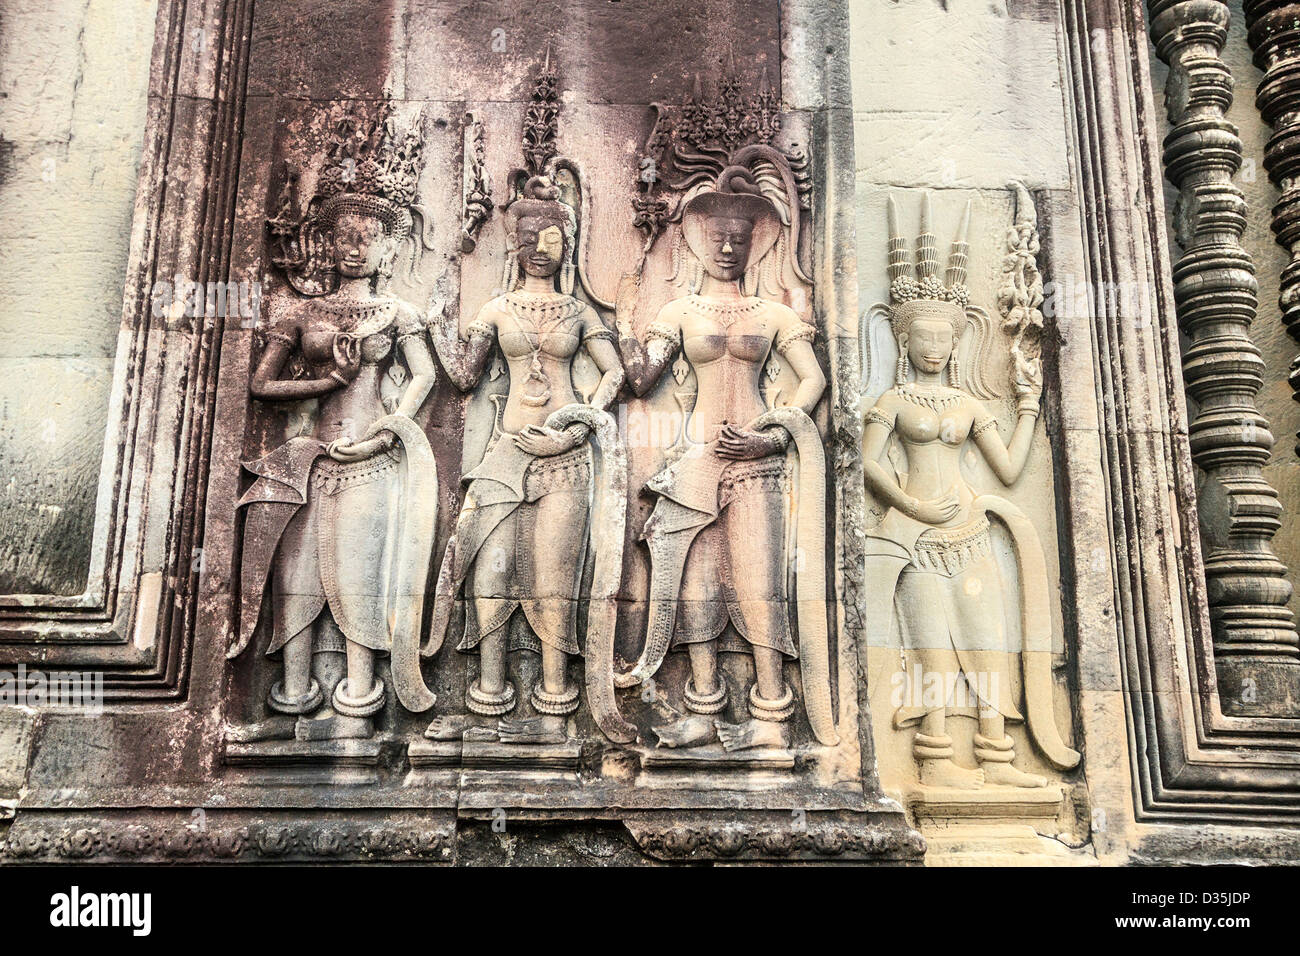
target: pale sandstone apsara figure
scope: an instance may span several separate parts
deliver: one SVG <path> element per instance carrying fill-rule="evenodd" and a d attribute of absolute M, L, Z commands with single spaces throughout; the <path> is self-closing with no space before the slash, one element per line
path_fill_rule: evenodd
<path fill-rule="evenodd" d="M 960 675 L 957 692 L 936 700 L 907 700 L 895 715 L 895 726 L 918 726 L 912 743 L 922 785 L 970 789 L 987 785 L 1044 787 L 1046 778 L 1013 767 L 1015 752 L 1005 724 L 1025 720 L 1013 696 L 1013 655 L 1008 648 L 1006 588 L 993 554 L 989 514 L 1006 526 L 1015 547 L 1020 576 L 1025 704 L 1031 736 L 1051 765 L 1068 770 L 1080 757 L 1063 743 L 1051 709 L 1050 632 L 1045 565 L 1037 533 L 1026 517 L 1006 499 L 974 492 L 961 473 L 960 456 L 971 441 L 1005 485 L 1015 484 L 1025 467 L 1039 413 L 1041 367 L 1022 363 L 1016 368 L 1017 423 L 1009 444 L 1002 441 L 995 418 L 976 397 L 962 389 L 958 345 L 968 321 L 966 269 L 968 208 L 942 280 L 925 198 L 914 277 L 905 240 L 899 235 L 893 199 L 889 199 L 891 320 L 899 351 L 896 382 L 867 413 L 862 446 L 867 486 L 889 510 L 880 525 L 868 534 L 868 561 L 889 586 L 866 597 L 867 633 L 884 634 L 897 622 L 909 666 L 940 680 Z M 980 767 L 967 769 L 954 761 L 952 716 L 975 716 L 974 751 Z M 891 436 L 898 440 L 908 462 L 902 485 L 884 458 Z"/>

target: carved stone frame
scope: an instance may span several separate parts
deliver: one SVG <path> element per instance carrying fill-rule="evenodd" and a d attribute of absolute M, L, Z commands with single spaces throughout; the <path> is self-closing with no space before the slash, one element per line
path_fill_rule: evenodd
<path fill-rule="evenodd" d="M 238 143 L 241 112 L 231 91 L 240 90 L 245 75 L 251 2 L 166 0 L 158 7 L 148 94 L 147 117 L 100 483 L 90 572 L 86 590 L 73 597 L 0 595 L 0 671 L 16 667 L 102 674 L 105 701 L 144 701 L 184 697 L 190 642 L 196 626 L 196 591 L 202 559 L 203 510 L 219 344 L 217 320 L 153 317 L 150 292 L 156 277 L 185 276 L 201 282 L 224 275 L 229 260 L 231 211 L 237 152 L 222 143 Z"/>
<path fill-rule="evenodd" d="M 1082 718 L 1094 807 L 1111 815 L 1093 818 L 1098 852 L 1132 860 L 1212 858 L 1230 844 L 1240 858 L 1275 853 L 1281 833 L 1240 827 L 1229 833 L 1214 824 L 1275 825 L 1300 821 L 1300 720 L 1226 716 L 1220 706 L 1198 525 L 1196 478 L 1191 459 L 1162 185 L 1163 177 L 1143 6 L 1112 0 L 1061 3 L 1075 107 L 1077 174 L 1089 284 L 1136 282 L 1155 291 L 1144 315 L 1120 316 L 1112 303 L 1099 306 L 1088 327 L 1071 332 L 1092 336 L 1095 362 L 1097 438 L 1108 519 L 1100 545 L 1108 555 L 1113 603 L 1081 630 Z M 1070 508 L 1068 486 L 1082 477 L 1066 472 L 1062 509 L 1072 538 L 1075 589 L 1103 587 L 1088 565 L 1096 515 Z M 1130 771 L 1130 798 L 1120 803 L 1123 766 Z M 1122 694 L 1123 712 L 1107 704 L 1106 690 Z M 1061 408 L 1065 421 L 1079 417 L 1076 409 Z M 1104 639 L 1112 633 L 1117 644 L 1107 649 Z"/>

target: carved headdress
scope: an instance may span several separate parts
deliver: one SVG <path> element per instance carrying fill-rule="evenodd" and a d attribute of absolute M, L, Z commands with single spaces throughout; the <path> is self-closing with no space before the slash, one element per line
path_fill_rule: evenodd
<path fill-rule="evenodd" d="M 891 322 L 895 335 L 904 334 L 915 317 L 941 319 L 952 324 L 955 337 L 960 336 L 967 322 L 966 309 L 970 301 L 966 282 L 969 245 L 967 239 L 971 209 L 968 201 L 960 226 L 951 246 L 945 275 L 940 279 L 936 239 L 930 227 L 930 200 L 928 194 L 923 194 L 919 234 L 916 241 L 917 260 L 913 271 L 907 240 L 900 234 L 896 206 L 891 195 L 887 201 L 889 239 L 888 252 L 888 275 L 890 280 Z"/>
<path fill-rule="evenodd" d="M 680 108 L 653 103 L 657 116 L 641 160 L 638 191 L 633 200 L 635 223 L 646 235 L 643 257 L 667 223 L 680 222 L 686 246 L 700 260 L 704 253 L 704 219 L 722 215 L 751 220 L 755 225 L 745 287 L 754 292 L 761 276 L 766 276 L 769 285 L 785 289 L 794 280 L 810 284 L 800 223 L 807 202 L 807 159 L 799 149 L 784 149 L 774 144 L 780 129 L 779 99 L 763 71 L 756 95 L 745 97 L 733 63 L 720 81 L 716 97 L 705 98 L 699 76 Z M 664 191 L 682 195 L 674 206 Z M 675 244 L 674 259 L 680 262 Z"/>
<path fill-rule="evenodd" d="M 405 127 L 399 126 L 391 101 L 386 93 L 377 118 L 368 123 L 350 110 L 337 118 L 327 134 L 327 156 L 313 196 L 304 215 L 297 217 L 294 193 L 298 174 L 286 164 L 277 217 L 268 220 L 268 227 L 280 248 L 271 260 L 283 269 L 295 290 L 308 295 L 323 295 L 337 287 L 337 277 L 324 240 L 342 215 L 352 212 L 381 222 L 385 235 L 397 241 L 398 247 L 412 243 L 412 269 L 422 247 L 430 245 L 424 234 L 428 218 L 417 201 L 418 179 L 422 163 L 424 142 L 418 119 Z M 391 261 L 382 270 L 384 279 L 391 273 Z"/>
<path fill-rule="evenodd" d="M 780 238 L 782 224 L 776 205 L 763 193 L 763 188 L 750 168 L 730 166 L 720 175 L 715 188 L 697 192 L 684 204 L 681 216 L 683 234 L 688 247 L 699 259 L 707 256 L 706 223 L 709 218 L 719 217 L 747 220 L 754 226 L 751 242 L 750 264 L 758 264 Z"/>
<path fill-rule="evenodd" d="M 516 228 L 520 219 L 531 217 L 544 219 L 559 226 L 563 232 L 565 245 L 559 278 L 559 291 L 571 296 L 578 282 L 593 302 L 608 306 L 591 288 L 585 270 L 585 249 L 589 242 L 590 200 L 581 167 L 575 160 L 558 155 L 556 143 L 560 105 L 558 93 L 558 72 L 552 63 L 548 49 L 542 66 L 535 78 L 531 100 L 526 110 L 522 131 L 524 166 L 510 171 L 509 180 L 513 198 L 503 209 L 507 224 L 507 256 L 503 286 L 506 291 L 514 290 L 522 279 L 516 259 Z"/>
<path fill-rule="evenodd" d="M 919 233 L 916 240 L 916 263 L 912 263 L 908 241 L 899 230 L 897 209 L 892 196 L 887 199 L 888 241 L 888 276 L 890 280 L 889 320 L 896 338 L 906 333 L 915 319 L 934 319 L 948 322 L 953 327 L 954 347 L 950 362 L 950 384 L 955 387 L 961 384 L 958 343 L 969 324 L 974 330 L 965 385 L 977 397 L 990 398 L 997 394 L 984 380 L 991 340 L 991 323 L 985 311 L 970 305 L 970 293 L 966 284 L 969 247 L 968 238 L 972 203 L 967 203 L 951 246 L 945 270 L 941 277 L 937 242 L 931 227 L 931 200 L 928 193 L 922 195 Z M 898 378 L 900 385 L 906 377 L 907 359 L 905 351 L 900 351 Z"/>
<path fill-rule="evenodd" d="M 354 212 L 380 220 L 389 235 L 404 239 L 412 229 L 411 207 L 415 202 L 424 143 L 417 129 L 398 130 L 389 105 L 386 101 L 381 119 L 365 128 L 352 114 L 341 118 L 334 131 L 328 161 L 319 181 L 316 200 L 318 220 L 329 226 L 344 212 Z"/>

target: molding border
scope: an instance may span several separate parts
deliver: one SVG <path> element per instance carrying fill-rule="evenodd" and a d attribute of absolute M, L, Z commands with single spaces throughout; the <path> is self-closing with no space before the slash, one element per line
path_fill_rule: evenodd
<path fill-rule="evenodd" d="M 1175 300 L 1144 13 L 1141 5 L 1115 0 L 1060 4 L 1067 32 L 1078 144 L 1077 174 L 1090 286 L 1136 282 L 1155 293 L 1140 315 L 1119 315 L 1114 302 L 1102 303 L 1091 320 L 1114 581 L 1114 610 L 1119 636 L 1118 659 L 1136 822 L 1300 823 L 1300 719 L 1227 715 L 1221 708 L 1198 513 L 1197 476 L 1193 465 L 1174 304 Z M 1088 743 L 1095 752 L 1115 745 L 1095 738 Z"/>
<path fill-rule="evenodd" d="M 0 671 L 17 667 L 103 673 L 104 700 L 125 702 L 183 698 L 196 618 L 196 590 L 203 559 L 202 532 L 222 319 L 157 319 L 152 316 L 150 292 L 156 276 L 184 275 L 202 283 L 225 276 L 229 267 L 253 0 L 165 0 L 160 4 L 154 39 L 145 143 L 135 203 L 132 250 L 124 286 L 123 317 L 100 489 L 100 515 L 91 581 L 86 593 L 73 599 L 0 595 Z"/>

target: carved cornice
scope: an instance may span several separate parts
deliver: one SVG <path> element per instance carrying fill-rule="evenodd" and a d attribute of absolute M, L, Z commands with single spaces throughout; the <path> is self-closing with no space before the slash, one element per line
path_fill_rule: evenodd
<path fill-rule="evenodd" d="M 1300 340 L 1300 4 L 1283 0 L 1245 0 L 1243 6 L 1250 44 L 1256 65 L 1265 72 L 1257 89 L 1256 104 L 1264 120 L 1273 127 L 1274 133 L 1266 145 L 1263 163 L 1271 178 L 1281 191 L 1281 198 L 1272 211 L 1272 228 L 1279 244 L 1289 251 L 1290 260 L 1281 273 L 1279 303 L 1283 323 L 1293 338 Z M 1300 402 L 1300 358 L 1299 354 L 1292 362 L 1289 378 L 1295 399 Z"/>
<path fill-rule="evenodd" d="M 451 862 L 455 854 L 455 818 L 435 820 L 404 819 L 405 815 L 372 815 L 370 819 L 355 813 L 347 820 L 319 817 L 271 818 L 245 811 L 223 815 L 209 814 L 201 821 L 155 813 L 134 813 L 130 816 L 80 820 L 56 818 L 28 823 L 23 816 L 13 825 L 0 849 L 0 861 L 19 862 L 287 862 L 302 861 Z"/>
<path fill-rule="evenodd" d="M 796 814 L 772 815 L 759 819 L 741 819 L 678 813 L 668 816 L 637 817 L 624 821 L 643 851 L 656 858 L 674 862 L 719 859 L 783 861 L 816 860 L 919 862 L 925 851 L 925 839 L 917 832 L 854 819 L 851 814 Z"/>
<path fill-rule="evenodd" d="M 1162 152 L 1166 176 L 1180 191 L 1174 215 L 1175 236 L 1184 250 L 1173 266 L 1174 294 L 1179 323 L 1188 343 L 1183 355 L 1184 386 L 1198 408 L 1188 430 L 1193 461 L 1205 474 L 1199 497 L 1206 578 L 1222 704 L 1229 713 L 1292 714 L 1297 704 L 1287 671 L 1300 663 L 1300 642 L 1288 604 L 1291 593 L 1285 565 L 1273 554 L 1271 541 L 1280 524 L 1281 502 L 1261 472 L 1273 443 L 1267 420 L 1260 414 L 1255 397 L 1263 381 L 1264 363 L 1248 332 L 1256 314 L 1257 286 L 1253 262 L 1240 241 L 1247 222 L 1245 197 L 1231 179 L 1243 160 L 1241 141 L 1225 114 L 1232 100 L 1232 77 L 1221 55 L 1229 20 L 1228 6 L 1219 0 L 1151 0 L 1151 32 L 1158 54 L 1171 67 L 1165 93 L 1171 127 Z M 1262 683 L 1257 692 L 1241 692 Z"/>
<path fill-rule="evenodd" d="M 158 810 L 106 811 L 93 815 L 49 811 L 21 812 L 0 846 L 0 863 L 101 862 L 243 863 L 312 862 L 457 863 L 462 839 L 456 813 L 372 808 L 346 811 L 261 811 L 245 809 L 182 813 Z M 677 810 L 670 813 L 630 813 L 621 821 L 643 852 L 654 858 L 678 863 L 735 860 L 920 863 L 925 852 L 925 840 L 912 828 L 902 825 L 899 811 L 861 813 L 844 811 L 734 812 Z"/>

